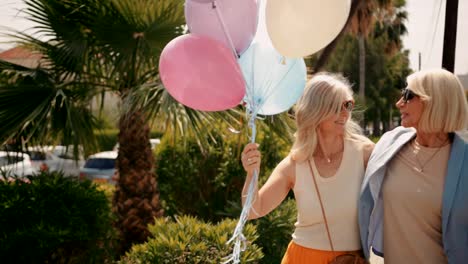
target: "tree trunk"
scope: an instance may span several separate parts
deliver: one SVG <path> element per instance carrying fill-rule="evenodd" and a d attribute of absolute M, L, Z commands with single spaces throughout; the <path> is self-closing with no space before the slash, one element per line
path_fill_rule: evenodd
<path fill-rule="evenodd" d="M 377 117 L 374 118 L 373 125 L 373 136 L 381 136 L 382 132 L 381 131 L 380 125 L 381 127 L 381 119 L 382 121 L 381 115 L 381 111 L 379 108 L 377 111 Z"/>
<path fill-rule="evenodd" d="M 359 51 L 359 94 L 360 101 L 363 106 L 365 106 L 365 73 L 366 67 L 365 63 L 366 63 L 365 59 L 366 55 L 365 44 L 365 40 L 364 36 L 360 34 L 358 37 Z"/>
<path fill-rule="evenodd" d="M 390 130 L 390 122 L 387 120 L 382 120 L 383 130 L 381 132 L 382 134 Z"/>
<path fill-rule="evenodd" d="M 159 217 L 163 215 L 163 211 L 160 204 L 155 172 L 154 159 L 149 140 L 150 130 L 142 112 L 131 112 L 121 117 L 119 125 L 119 153 L 117 161 L 117 168 L 119 173 L 119 177 L 113 201 L 113 210 L 117 217 L 116 224 L 121 233 L 122 241 L 122 253 L 127 251 L 133 244 L 145 242 L 149 235 L 148 224 L 154 223 L 154 217 Z"/>

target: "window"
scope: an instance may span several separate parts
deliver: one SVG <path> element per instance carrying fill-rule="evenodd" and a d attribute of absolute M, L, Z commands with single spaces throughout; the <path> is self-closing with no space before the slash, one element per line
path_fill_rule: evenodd
<path fill-rule="evenodd" d="M 106 158 L 92 158 L 87 160 L 85 165 L 84 166 L 85 168 L 100 169 L 102 170 L 107 169 L 114 169 L 115 167 L 115 163 L 116 159 Z"/>
<path fill-rule="evenodd" d="M 3 156 L 1 157 L 0 158 L 0 165 L 1 167 L 13 164 L 18 163 L 24 160 L 22 156 Z"/>
<path fill-rule="evenodd" d="M 33 161 L 41 161 L 46 160 L 46 154 L 44 152 L 36 151 L 31 151 L 29 152 L 30 158 Z"/>

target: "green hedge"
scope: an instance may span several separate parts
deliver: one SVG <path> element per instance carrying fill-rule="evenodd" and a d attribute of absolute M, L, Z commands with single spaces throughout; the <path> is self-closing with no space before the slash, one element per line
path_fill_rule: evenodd
<path fill-rule="evenodd" d="M 182 216 L 176 218 L 175 222 L 168 219 L 156 219 L 155 224 L 149 227 L 152 237 L 146 243 L 133 246 L 130 252 L 118 263 L 125 264 L 148 263 L 169 264 L 207 264 L 211 263 L 216 264 L 222 263 L 232 252 L 232 244 L 226 244 L 237 224 L 237 220 L 226 219 L 215 225 L 201 221 L 196 218 L 188 216 Z M 249 242 L 246 251 L 242 252 L 241 257 L 241 263 L 258 263 L 263 256 L 261 250 L 257 245 L 253 243 L 257 237 L 254 225 L 247 224 L 244 230 L 244 234 Z"/>
<path fill-rule="evenodd" d="M 12 181 L 0 181 L 0 263 L 105 263 L 112 260 L 112 249 L 115 235 L 113 230 L 110 207 L 105 195 L 102 191 L 97 190 L 95 185 L 88 181 L 81 182 L 72 178 L 64 177 L 59 173 L 42 173 L 42 174 Z"/>
<path fill-rule="evenodd" d="M 256 241 L 256 244 L 261 247 L 265 256 L 261 261 L 261 263 L 268 264 L 280 263 L 290 241 L 295 228 L 294 224 L 295 224 L 297 217 L 296 203 L 294 199 L 287 199 L 277 208 L 264 217 L 252 221 L 256 226 L 259 237 Z"/>
<path fill-rule="evenodd" d="M 241 165 L 239 156 L 246 141 L 239 141 L 237 137 L 223 137 L 219 136 L 213 144 L 209 146 L 206 153 L 202 153 L 196 142 L 190 139 L 185 142 L 179 141 L 174 145 L 163 141 L 158 147 L 156 172 L 162 200 L 166 215 L 194 215 L 206 221 L 216 222 L 226 217 L 237 218 L 240 213 L 240 195 L 245 179 L 245 172 Z M 264 133 L 258 140 L 262 154 L 262 164 L 260 181 L 264 182 L 272 170 L 286 154 L 287 148 L 280 140 L 268 133 Z"/>
<path fill-rule="evenodd" d="M 245 173 L 239 159 L 240 152 L 246 143 L 246 139 L 239 140 L 235 137 L 219 137 L 209 148 L 206 155 L 201 152 L 196 142 L 189 140 L 184 143 L 180 141 L 173 145 L 163 141 L 159 146 L 157 156 L 157 166 L 158 184 L 166 215 L 170 216 L 179 215 L 189 215 L 196 216 L 208 222 L 216 222 L 226 217 L 238 220 L 241 210 L 240 194 L 245 178 Z M 266 256 L 259 263 L 280 263 L 291 237 L 296 219 L 296 210 L 294 200 L 287 200 L 270 214 L 260 219 L 251 221 L 257 228 L 259 237 L 256 241 L 257 245 L 261 247 Z M 259 136 L 260 149 L 262 153 L 262 163 L 260 179 L 260 184 L 264 183 L 276 165 L 286 156 L 289 149 L 288 145 L 267 130 Z"/>

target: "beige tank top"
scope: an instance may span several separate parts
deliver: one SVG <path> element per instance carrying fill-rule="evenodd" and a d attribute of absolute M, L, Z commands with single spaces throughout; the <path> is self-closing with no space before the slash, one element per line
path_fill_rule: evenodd
<path fill-rule="evenodd" d="M 423 147 L 414 140 L 404 146 L 389 164 L 382 188 L 382 194 L 384 206 L 383 226 L 384 240 L 385 263 L 390 264 L 408 263 L 417 264 L 440 264 L 449 263 L 444 253 L 442 238 L 442 204 L 443 192 L 451 145 L 449 144 L 440 148 L 433 148 Z M 421 163 L 426 165 L 421 172 Z"/>
<path fill-rule="evenodd" d="M 335 175 L 327 178 L 321 177 L 313 160 L 311 162 L 320 192 L 326 215 L 334 248 L 337 251 L 347 251 L 358 250 L 361 248 L 358 224 L 358 201 L 360 189 L 364 174 L 363 147 L 364 143 L 350 139 L 345 139 L 344 144 L 344 151 L 341 163 Z M 327 235 L 322 213 L 309 166 L 307 161 L 296 164 L 296 178 L 295 185 L 293 189 L 296 201 L 298 214 L 295 226 L 295 231 L 292 236 L 294 242 L 304 247 L 322 250 L 331 250 L 329 240 Z"/>

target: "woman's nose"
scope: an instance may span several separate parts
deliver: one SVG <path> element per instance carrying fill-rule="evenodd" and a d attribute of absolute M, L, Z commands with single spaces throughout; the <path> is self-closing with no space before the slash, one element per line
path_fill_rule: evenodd
<path fill-rule="evenodd" d="M 404 103 L 405 105 L 403 98 L 401 98 L 395 103 L 397 104 L 395 104 L 397 108 L 399 108 L 403 107 Z"/>

